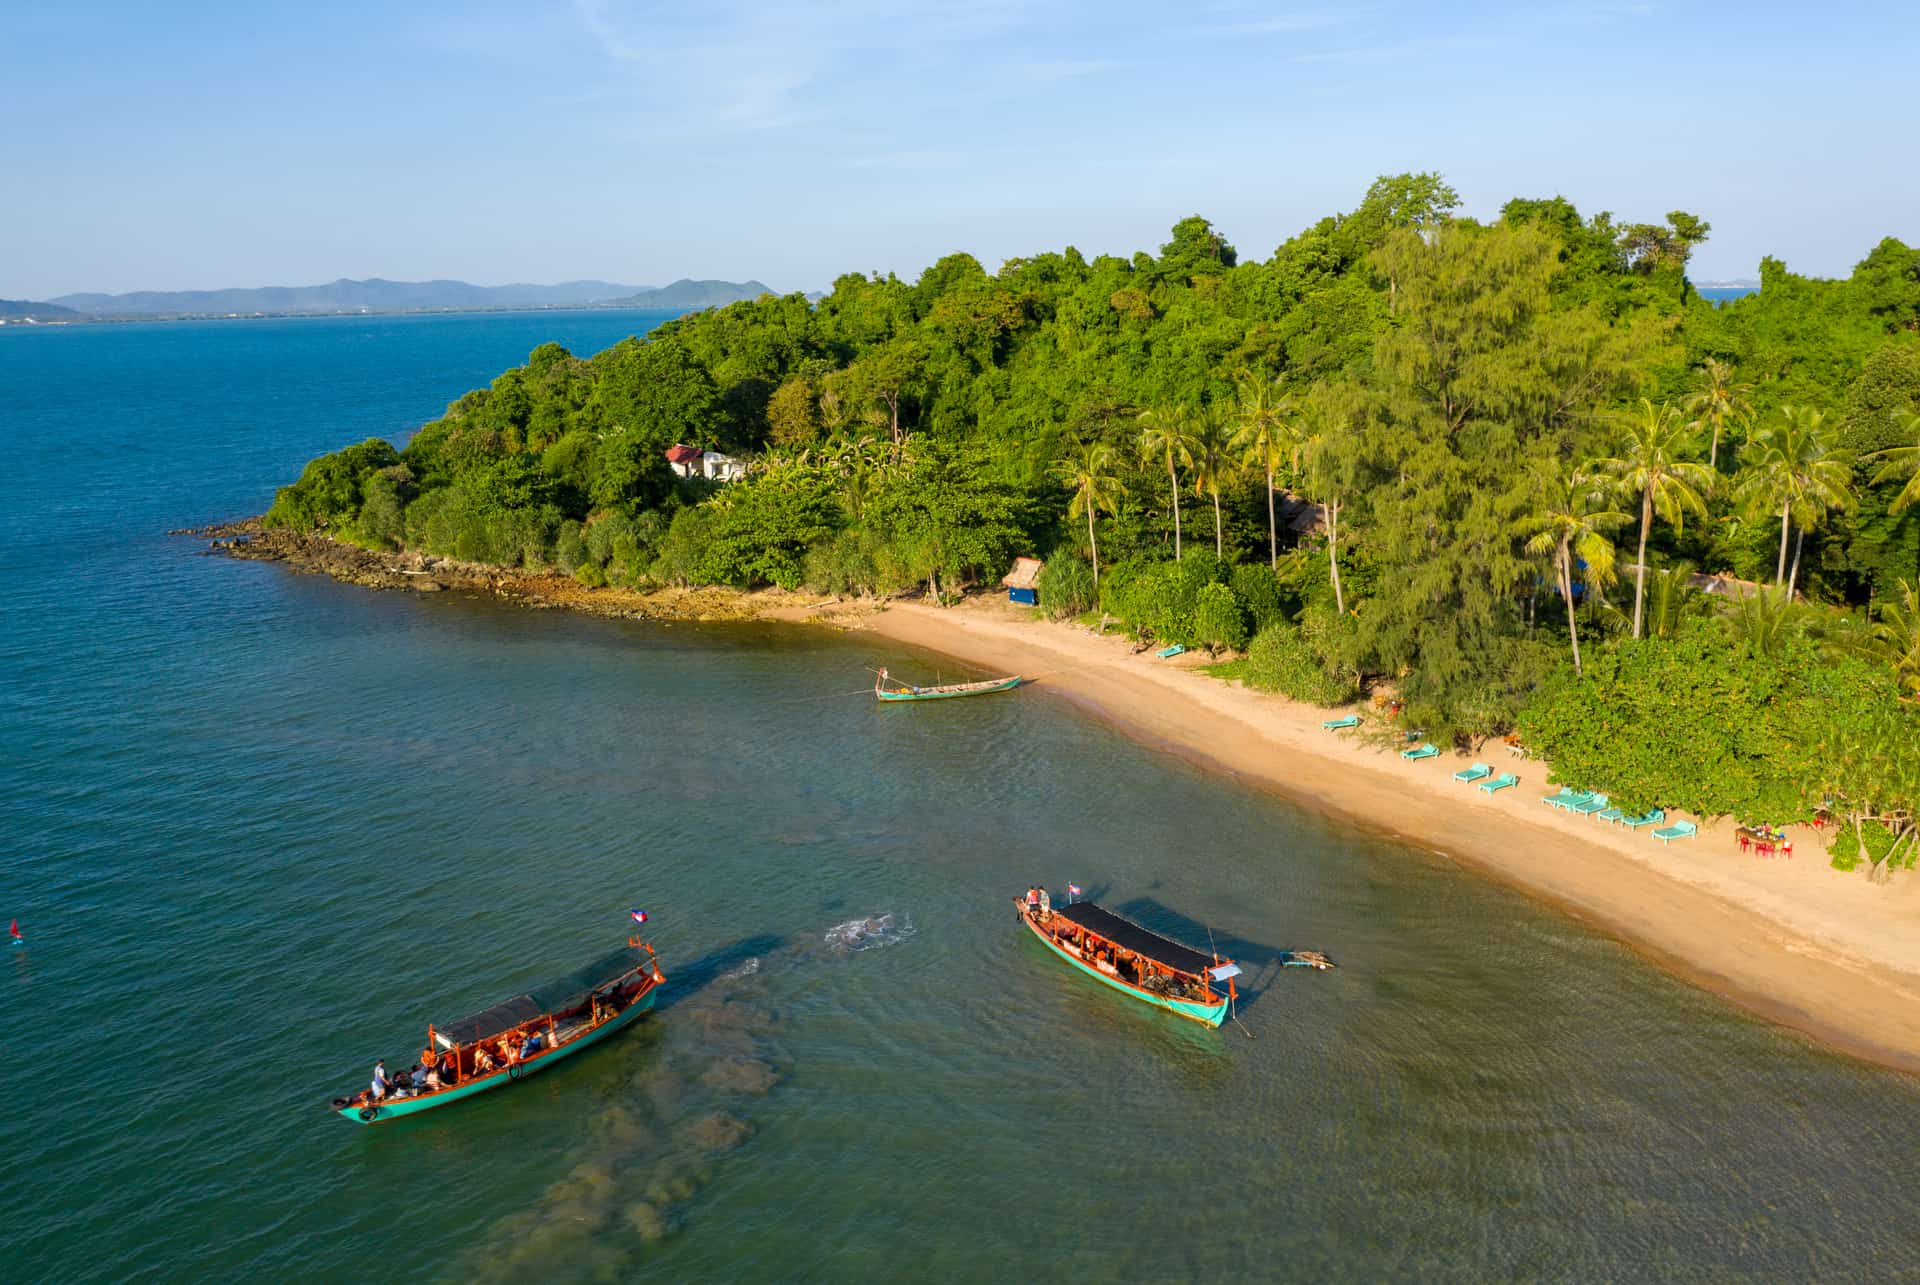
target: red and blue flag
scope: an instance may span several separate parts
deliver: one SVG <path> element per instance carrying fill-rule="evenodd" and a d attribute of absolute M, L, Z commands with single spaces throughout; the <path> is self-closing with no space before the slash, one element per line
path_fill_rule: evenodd
<path fill-rule="evenodd" d="M 644 911 L 638 908 L 630 910 L 630 916 L 636 924 L 644 924 L 647 920 L 649 915 Z"/>

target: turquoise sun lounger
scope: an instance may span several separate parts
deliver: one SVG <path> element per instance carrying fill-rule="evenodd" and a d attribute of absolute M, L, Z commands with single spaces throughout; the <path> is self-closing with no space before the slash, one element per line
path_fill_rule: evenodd
<path fill-rule="evenodd" d="M 1592 797 L 1592 791 L 1573 790 L 1563 786 L 1557 794 L 1542 797 L 1542 802 L 1547 806 L 1557 808 L 1569 808 Z"/>
<path fill-rule="evenodd" d="M 1343 730 L 1358 726 L 1362 720 L 1356 715 L 1349 715 L 1344 717 L 1322 722 L 1323 730 Z"/>
<path fill-rule="evenodd" d="M 1480 763 L 1475 763 L 1470 768 L 1455 772 L 1452 777 L 1457 781 L 1470 783 L 1479 781 L 1492 775 L 1492 769 L 1487 765 Z"/>
<path fill-rule="evenodd" d="M 1491 794 L 1501 789 L 1515 786 L 1519 783 L 1519 779 L 1514 773 L 1502 773 L 1501 775 L 1491 780 L 1481 782 L 1477 787 L 1483 792 Z"/>
<path fill-rule="evenodd" d="M 1629 829 L 1635 829 L 1649 825 L 1658 825 L 1665 820 L 1664 809 L 1655 808 L 1637 817 L 1624 818 L 1621 823 Z"/>
<path fill-rule="evenodd" d="M 1610 806 L 1594 815 L 1597 820 L 1610 823 L 1624 820 L 1626 815 L 1623 808 L 1616 806 Z"/>
<path fill-rule="evenodd" d="M 1603 811 L 1608 807 L 1610 800 L 1606 794 L 1594 793 L 1586 799 L 1567 805 L 1566 810 L 1577 815 L 1590 816 Z"/>
<path fill-rule="evenodd" d="M 1439 749 L 1431 743 L 1427 743 L 1415 748 L 1402 751 L 1401 758 L 1411 760 L 1421 760 L 1439 755 Z"/>
<path fill-rule="evenodd" d="M 1664 844 L 1680 838 L 1693 837 L 1697 832 L 1697 828 L 1694 823 L 1686 821 L 1678 821 L 1674 825 L 1653 830 L 1650 835 Z"/>
<path fill-rule="evenodd" d="M 1165 659 L 1170 658 L 1183 654 L 1187 650 L 1182 644 L 1174 644 L 1156 652 L 1157 657 Z"/>

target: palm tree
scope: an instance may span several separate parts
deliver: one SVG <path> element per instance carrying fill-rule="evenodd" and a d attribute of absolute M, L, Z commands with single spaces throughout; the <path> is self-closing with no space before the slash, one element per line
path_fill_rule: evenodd
<path fill-rule="evenodd" d="M 1163 463 L 1169 474 L 1172 497 L 1176 562 L 1182 559 L 1182 544 L 1178 468 L 1192 464 L 1193 437 L 1187 426 L 1192 414 L 1185 406 L 1169 405 L 1157 407 L 1141 412 L 1138 418 L 1144 425 L 1137 440 L 1142 458 L 1148 462 Z"/>
<path fill-rule="evenodd" d="M 1704 495 L 1711 490 L 1714 475 L 1706 467 L 1683 458 L 1694 445 L 1693 429 L 1669 403 L 1656 409 L 1648 399 L 1642 398 L 1640 411 L 1624 419 L 1620 455 L 1595 462 L 1597 470 L 1613 477 L 1629 494 L 1638 494 L 1641 501 L 1639 541 L 1635 570 L 1636 582 L 1632 637 L 1641 638 L 1646 569 L 1646 545 L 1652 521 L 1656 513 L 1679 531 L 1687 512 L 1705 516 Z"/>
<path fill-rule="evenodd" d="M 1222 488 L 1233 480 L 1234 468 L 1231 457 L 1232 439 L 1228 417 L 1216 405 L 1203 408 L 1194 421 L 1192 435 L 1192 463 L 1196 494 L 1209 495 L 1213 503 L 1216 531 L 1216 558 L 1224 558 L 1223 524 L 1220 497 Z"/>
<path fill-rule="evenodd" d="M 1700 370 L 1700 387 L 1687 401 L 1687 408 L 1697 414 L 1691 425 L 1696 429 L 1710 427 L 1712 431 L 1709 468 L 1717 471 L 1717 449 L 1724 430 L 1734 423 L 1750 423 L 1753 410 L 1745 397 L 1747 386 L 1733 383 L 1734 367 L 1715 358 L 1707 358 Z"/>
<path fill-rule="evenodd" d="M 1328 540 L 1330 581 L 1335 594 L 1337 614 L 1344 615 L 1344 599 L 1338 564 L 1338 545 L 1342 495 L 1335 481 L 1340 452 L 1347 446 L 1346 434 L 1351 422 L 1347 413 L 1326 401 L 1315 400 L 1298 423 L 1292 439 L 1292 464 L 1296 472 L 1310 479 L 1313 492 L 1319 499 Z"/>
<path fill-rule="evenodd" d="M 1775 583 L 1792 596 L 1806 528 L 1817 525 L 1829 509 L 1852 507 L 1851 470 L 1836 454 L 1837 434 L 1825 424 L 1822 412 L 1807 408 L 1781 407 L 1781 414 L 1755 435 L 1747 451 L 1748 463 L 1736 487 L 1736 497 L 1754 512 L 1778 510 L 1782 526 Z M 1800 530 L 1790 574 L 1787 562 L 1788 535 L 1796 521 Z"/>
<path fill-rule="evenodd" d="M 1744 643 L 1756 654 L 1776 660 L 1780 658 L 1788 639 L 1805 631 L 1809 622 L 1806 608 L 1795 606 L 1780 584 L 1770 588 L 1763 587 L 1740 600 L 1724 619 L 1731 637 L 1737 642 Z"/>
<path fill-rule="evenodd" d="M 1558 587 L 1565 606 L 1576 673 L 1582 672 L 1575 608 L 1572 597 L 1575 558 L 1584 563 L 1583 577 L 1586 590 L 1592 591 L 1612 580 L 1616 549 L 1605 532 L 1631 522 L 1629 515 L 1611 508 L 1605 481 L 1582 469 L 1568 466 L 1555 458 L 1540 466 L 1538 509 L 1520 522 L 1520 534 L 1529 536 L 1525 549 L 1535 556 L 1552 553 Z"/>
<path fill-rule="evenodd" d="M 1903 579 L 1898 582 L 1898 597 L 1892 600 L 1882 600 L 1879 609 L 1881 618 L 1872 629 L 1876 653 L 1892 667 L 1901 692 L 1920 695 L 1920 589 Z"/>
<path fill-rule="evenodd" d="M 1269 514 L 1271 565 L 1277 570 L 1277 524 L 1274 477 L 1279 459 L 1294 448 L 1297 432 L 1294 420 L 1297 407 L 1292 397 L 1286 394 L 1278 381 L 1266 381 L 1243 368 L 1239 374 L 1238 429 L 1231 441 L 1231 449 L 1241 454 L 1247 463 L 1264 468 Z"/>
<path fill-rule="evenodd" d="M 1879 485 L 1905 475 L 1908 481 L 1891 505 L 1888 513 L 1897 515 L 1910 505 L 1920 501 L 1920 412 L 1904 412 L 1896 415 L 1903 434 L 1916 444 L 1889 448 L 1871 453 L 1865 458 L 1883 458 L 1887 461 L 1871 480 L 1871 485 Z"/>
<path fill-rule="evenodd" d="M 1113 473 L 1113 450 L 1105 443 L 1092 442 L 1084 444 L 1056 465 L 1055 474 L 1063 484 L 1074 492 L 1069 509 L 1069 517 L 1087 516 L 1095 589 L 1098 589 L 1099 567 L 1095 523 L 1096 512 L 1103 510 L 1111 514 L 1116 511 L 1122 495 L 1122 483 Z"/>

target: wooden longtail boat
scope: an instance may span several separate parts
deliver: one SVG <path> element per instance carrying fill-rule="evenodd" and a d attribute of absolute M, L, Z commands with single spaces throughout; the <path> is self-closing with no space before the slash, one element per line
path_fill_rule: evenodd
<path fill-rule="evenodd" d="M 887 670 L 883 668 L 876 673 L 875 694 L 880 701 L 910 701 L 943 699 L 987 694 L 1011 690 L 1024 682 L 1019 675 L 970 682 L 921 687 L 892 680 Z"/>
<path fill-rule="evenodd" d="M 442 1087 L 403 1095 L 392 1091 L 376 1101 L 369 1087 L 350 1098 L 334 1098 L 329 1109 L 358 1124 L 376 1124 L 447 1105 L 518 1081 L 614 1034 L 653 1009 L 656 988 L 664 982 L 651 946 L 630 939 L 628 945 L 548 984 L 441 1027 L 430 1025 L 420 1063 L 435 1065 L 444 1081 Z"/>
<path fill-rule="evenodd" d="M 1126 995 L 1212 1027 L 1219 1027 L 1229 1014 L 1236 993 L 1233 980 L 1241 971 L 1232 961 L 1202 953 L 1153 932 L 1091 902 L 1079 902 L 1042 911 L 1015 898 L 1020 919 L 1054 953 L 1080 971 Z M 1215 990 L 1215 982 L 1226 982 L 1226 992 Z"/>

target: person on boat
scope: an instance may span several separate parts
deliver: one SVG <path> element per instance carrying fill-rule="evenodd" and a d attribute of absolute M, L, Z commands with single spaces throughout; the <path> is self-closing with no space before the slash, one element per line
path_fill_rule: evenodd
<path fill-rule="evenodd" d="M 544 1039 L 542 1033 L 536 1032 L 531 1034 L 522 1049 L 521 1058 L 531 1057 L 540 1051 L 544 1044 Z"/>
<path fill-rule="evenodd" d="M 1037 885 L 1030 885 L 1025 898 L 1026 909 L 1030 914 L 1038 911 L 1040 904 L 1040 894 Z"/>
<path fill-rule="evenodd" d="M 496 1070 L 498 1065 L 487 1046 L 483 1044 L 476 1047 L 474 1065 L 476 1074 L 485 1074 Z"/>
<path fill-rule="evenodd" d="M 1044 887 L 1040 887 L 1038 891 L 1037 906 L 1040 917 L 1045 920 L 1051 913 L 1050 894 Z"/>
<path fill-rule="evenodd" d="M 438 1090 L 443 1086 L 437 1067 L 428 1067 L 424 1073 L 423 1088 L 429 1092 Z"/>
<path fill-rule="evenodd" d="M 389 1084 L 383 1059 L 377 1061 L 370 1088 L 373 1099 L 377 1101 L 386 1097 L 389 1090 Z"/>

